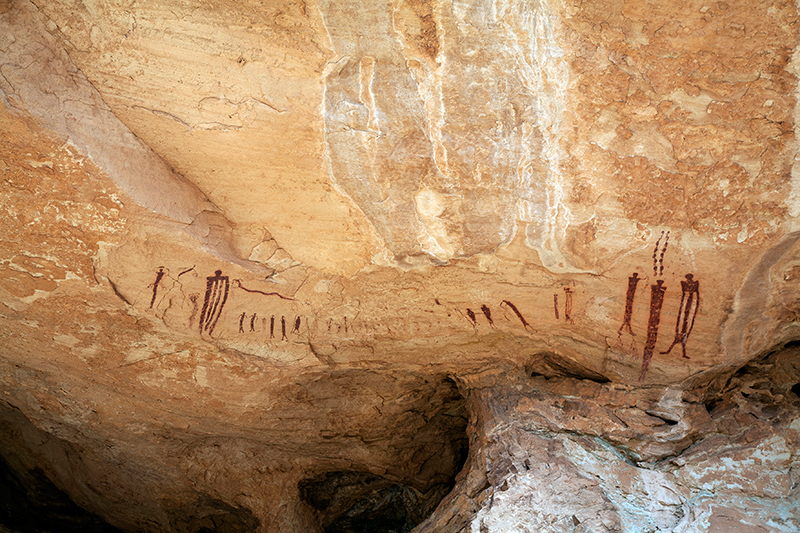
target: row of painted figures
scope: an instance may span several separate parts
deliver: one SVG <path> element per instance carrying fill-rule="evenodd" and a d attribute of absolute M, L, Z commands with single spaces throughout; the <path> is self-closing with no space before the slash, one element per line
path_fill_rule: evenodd
<path fill-rule="evenodd" d="M 672 342 L 667 349 L 659 353 L 668 355 L 676 345 L 681 344 L 683 358 L 689 359 L 685 349 L 694 325 L 700 302 L 699 281 L 695 280 L 693 274 L 689 273 L 681 283 L 682 295 L 678 314 L 675 326 L 675 334 Z M 658 279 L 655 283 L 651 285 L 650 310 L 648 322 L 646 343 L 644 349 L 642 366 L 640 376 L 640 381 L 644 379 L 656 345 L 657 341 L 662 308 L 667 287 L 662 279 Z M 637 286 L 640 279 L 635 271 L 628 279 L 628 285 L 623 322 L 618 331 L 619 336 L 625 331 L 635 336 L 631 324 L 633 305 Z"/>
<path fill-rule="evenodd" d="M 686 353 L 686 346 L 694 325 L 700 302 L 699 283 L 690 272 L 681 283 L 682 295 L 675 327 L 675 336 L 669 347 L 662 354 L 669 354 L 675 346 L 681 344 L 683 358 L 690 359 Z M 224 276 L 221 270 L 217 270 L 214 275 L 206 278 L 206 288 L 198 324 L 199 332 L 212 335 L 228 298 L 231 283 L 228 276 Z M 651 287 L 650 308 L 640 379 L 643 380 L 653 355 L 657 340 L 662 308 L 667 287 L 662 279 L 658 279 Z M 635 337 L 631 322 L 636 291 L 641 278 L 635 271 L 628 279 L 623 321 L 618 331 L 620 337 L 624 331 Z M 564 312 L 566 322 L 572 323 L 572 288 L 564 288 L 566 298 Z M 508 300 L 503 300 L 500 306 L 505 306 L 517 316 L 525 329 L 529 329 L 530 325 L 516 306 Z M 288 327 L 292 333 L 299 334 L 302 319 L 298 316 L 289 321 Z M 158 271 L 153 288 L 152 306 L 155 300 L 159 284 L 164 274 L 163 266 Z M 287 318 L 280 316 L 280 332 L 282 341 L 287 339 Z M 270 338 L 275 338 L 278 320 L 272 315 L 269 319 Z M 491 310 L 484 304 L 480 309 L 486 317 L 490 325 L 494 326 Z M 248 316 L 245 312 L 239 316 L 239 332 L 244 333 Z M 478 324 L 476 314 L 467 307 L 466 315 L 474 328 Z M 255 331 L 257 316 L 254 312 L 249 318 L 249 331 Z M 238 283 L 242 289 L 288 300 L 292 299 L 275 293 L 266 293 L 246 289 Z M 558 295 L 554 293 L 554 310 L 556 319 L 559 319 Z M 654 266 L 654 271 L 658 274 L 663 274 L 663 266 Z M 261 317 L 262 329 L 266 330 L 267 318 Z M 659 259 L 654 252 L 654 260 L 663 259 L 663 250 Z M 437 299 L 436 305 L 441 305 Z M 345 331 L 347 325 L 345 317 Z"/>

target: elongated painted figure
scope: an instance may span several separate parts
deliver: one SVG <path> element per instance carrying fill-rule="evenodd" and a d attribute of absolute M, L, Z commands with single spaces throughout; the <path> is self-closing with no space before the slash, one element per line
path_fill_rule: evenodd
<path fill-rule="evenodd" d="M 675 327 L 675 336 L 672 343 L 666 351 L 660 352 L 667 355 L 677 343 L 682 344 L 682 358 L 690 359 L 686 354 L 686 345 L 692 330 L 699 307 L 700 300 L 699 291 L 699 281 L 693 280 L 693 274 L 690 273 L 685 276 L 687 280 L 681 281 L 682 295 L 680 308 Z"/>
<path fill-rule="evenodd" d="M 657 340 L 661 309 L 663 304 L 666 288 L 663 284 L 664 280 L 657 280 L 656 284 L 651 285 L 650 316 L 648 322 L 647 339 L 643 354 L 643 359 L 639 381 L 643 381 L 646 375 L 653 353 Z"/>
<path fill-rule="evenodd" d="M 159 267 L 158 270 L 155 281 L 153 285 L 153 291 L 151 300 L 150 305 L 151 310 L 155 303 L 157 295 L 158 288 L 160 283 L 162 279 L 165 274 L 164 267 Z"/>
<path fill-rule="evenodd" d="M 572 288 L 566 287 L 564 288 L 565 294 L 565 307 L 564 311 L 565 319 L 569 324 L 574 324 L 574 320 L 572 318 L 573 293 Z"/>
<path fill-rule="evenodd" d="M 637 285 L 641 278 L 638 277 L 638 273 L 634 272 L 628 279 L 628 286 L 626 296 L 626 303 L 625 305 L 623 322 L 618 331 L 618 335 L 622 334 L 623 330 L 627 330 L 633 337 L 635 335 L 632 329 L 631 321 L 632 317 L 633 307 Z"/>
<path fill-rule="evenodd" d="M 228 276 L 222 276 L 222 270 L 216 270 L 214 276 L 207 277 L 207 286 L 200 318 L 199 328 L 201 335 L 205 330 L 211 336 L 227 299 L 229 290 L 229 280 Z"/>

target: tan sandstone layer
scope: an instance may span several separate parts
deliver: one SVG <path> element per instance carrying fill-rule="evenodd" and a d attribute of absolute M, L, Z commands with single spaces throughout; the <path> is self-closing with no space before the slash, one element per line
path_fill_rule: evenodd
<path fill-rule="evenodd" d="M 4 460 L 18 473 L 39 470 L 80 505 L 125 531 L 358 531 L 358 505 L 384 520 L 399 513 L 418 531 L 797 531 L 800 526 L 798 317 L 800 180 L 794 175 L 797 7 L 785 2 L 476 2 L 91 2 L 0 2 L 0 169 L 3 178 L 0 247 L 0 410 Z"/>

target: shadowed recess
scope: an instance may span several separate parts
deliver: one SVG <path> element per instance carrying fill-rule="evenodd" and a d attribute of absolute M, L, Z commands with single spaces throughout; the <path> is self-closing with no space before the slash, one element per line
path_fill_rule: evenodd
<path fill-rule="evenodd" d="M 791 393 L 800 398 L 800 352 L 797 341 L 793 341 L 767 351 L 764 355 L 749 362 L 727 376 L 723 376 L 708 389 L 715 392 L 706 395 L 704 402 L 707 411 L 713 415 L 730 408 L 734 405 L 746 406 L 758 417 L 773 418 L 779 410 L 778 406 L 783 405 L 789 409 L 797 409 L 798 403 Z"/>
<path fill-rule="evenodd" d="M 377 533 L 406 533 L 425 518 L 446 493 L 439 484 L 426 494 L 406 485 L 393 482 L 385 478 L 367 473 L 357 472 L 330 472 L 318 478 L 301 482 L 300 489 L 303 496 L 319 513 L 326 533 L 372 532 Z"/>
<path fill-rule="evenodd" d="M 592 381 L 598 383 L 607 383 L 611 381 L 603 375 L 564 357 L 551 353 L 542 353 L 535 356 L 533 360 L 526 366 L 526 371 L 530 377 L 541 376 L 546 378 L 557 377 L 567 377 L 584 380 Z"/>
<path fill-rule="evenodd" d="M 259 530 L 260 522 L 249 509 L 234 507 L 222 501 L 202 495 L 195 505 L 187 508 L 175 511 L 171 523 L 172 531 L 183 533 L 245 533 Z"/>
<path fill-rule="evenodd" d="M 441 403 L 438 407 L 432 408 L 433 414 L 426 425 L 417 431 L 413 440 L 418 449 L 411 456 L 412 462 L 402 465 L 401 470 L 407 474 L 402 478 L 380 476 L 366 472 L 354 471 L 331 471 L 300 481 L 299 488 L 302 498 L 314 508 L 320 525 L 325 533 L 407 533 L 431 514 L 438 504 L 453 489 L 456 474 L 462 469 L 468 453 L 468 441 L 466 433 L 467 417 L 465 402 L 454 383 L 449 379 L 440 383 L 433 398 L 438 398 Z M 403 428 L 398 427 L 398 433 L 402 433 Z"/>
<path fill-rule="evenodd" d="M 72 501 L 69 496 L 55 486 L 41 469 L 37 468 L 23 473 L 14 471 L 4 458 L 0 455 L 0 531 L 11 531 L 19 533 L 60 532 L 116 533 L 121 531 L 108 524 L 99 517 L 81 508 Z"/>

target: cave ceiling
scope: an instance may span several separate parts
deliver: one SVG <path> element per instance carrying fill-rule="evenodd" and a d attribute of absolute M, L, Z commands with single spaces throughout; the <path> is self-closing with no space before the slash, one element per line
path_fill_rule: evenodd
<path fill-rule="evenodd" d="M 800 380 L 800 366 L 782 362 L 773 350 L 800 339 L 800 171 L 796 141 L 798 9 L 785 1 L 663 2 L 640 0 L 366 1 L 0 0 L 0 402 L 10 410 L 5 419 L 25 443 L 16 464 L 37 465 L 75 501 L 127 531 L 200 531 L 187 506 L 227 518 L 228 530 L 337 531 L 354 521 L 329 514 L 348 499 L 315 504 L 330 487 L 369 486 L 426 509 L 462 464 L 492 472 L 475 454 L 494 445 L 478 422 L 498 418 L 498 398 L 508 398 L 509 413 L 539 413 L 514 427 L 548 428 L 567 452 L 554 451 L 531 432 L 508 437 L 544 454 L 574 454 L 563 434 L 599 435 L 627 449 L 615 472 L 682 454 L 713 426 L 709 400 L 722 403 L 733 386 L 760 372 L 785 394 Z M 463 473 L 458 482 L 477 504 L 446 503 L 496 529 L 502 501 L 494 509 L 478 497 L 483 484 Z M 594 531 L 628 527 L 618 502 L 600 494 Z M 568 420 L 528 388 L 585 403 L 594 414 Z M 785 426 L 795 464 L 800 421 Z M 41 432 L 63 443 L 55 450 L 34 443 Z M 464 518 L 448 530 L 484 532 Z M 688 473 L 675 498 L 692 499 Z M 418 442 L 448 442 L 433 454 Z M 125 500 L 140 502 L 136 513 L 125 509 Z"/>

